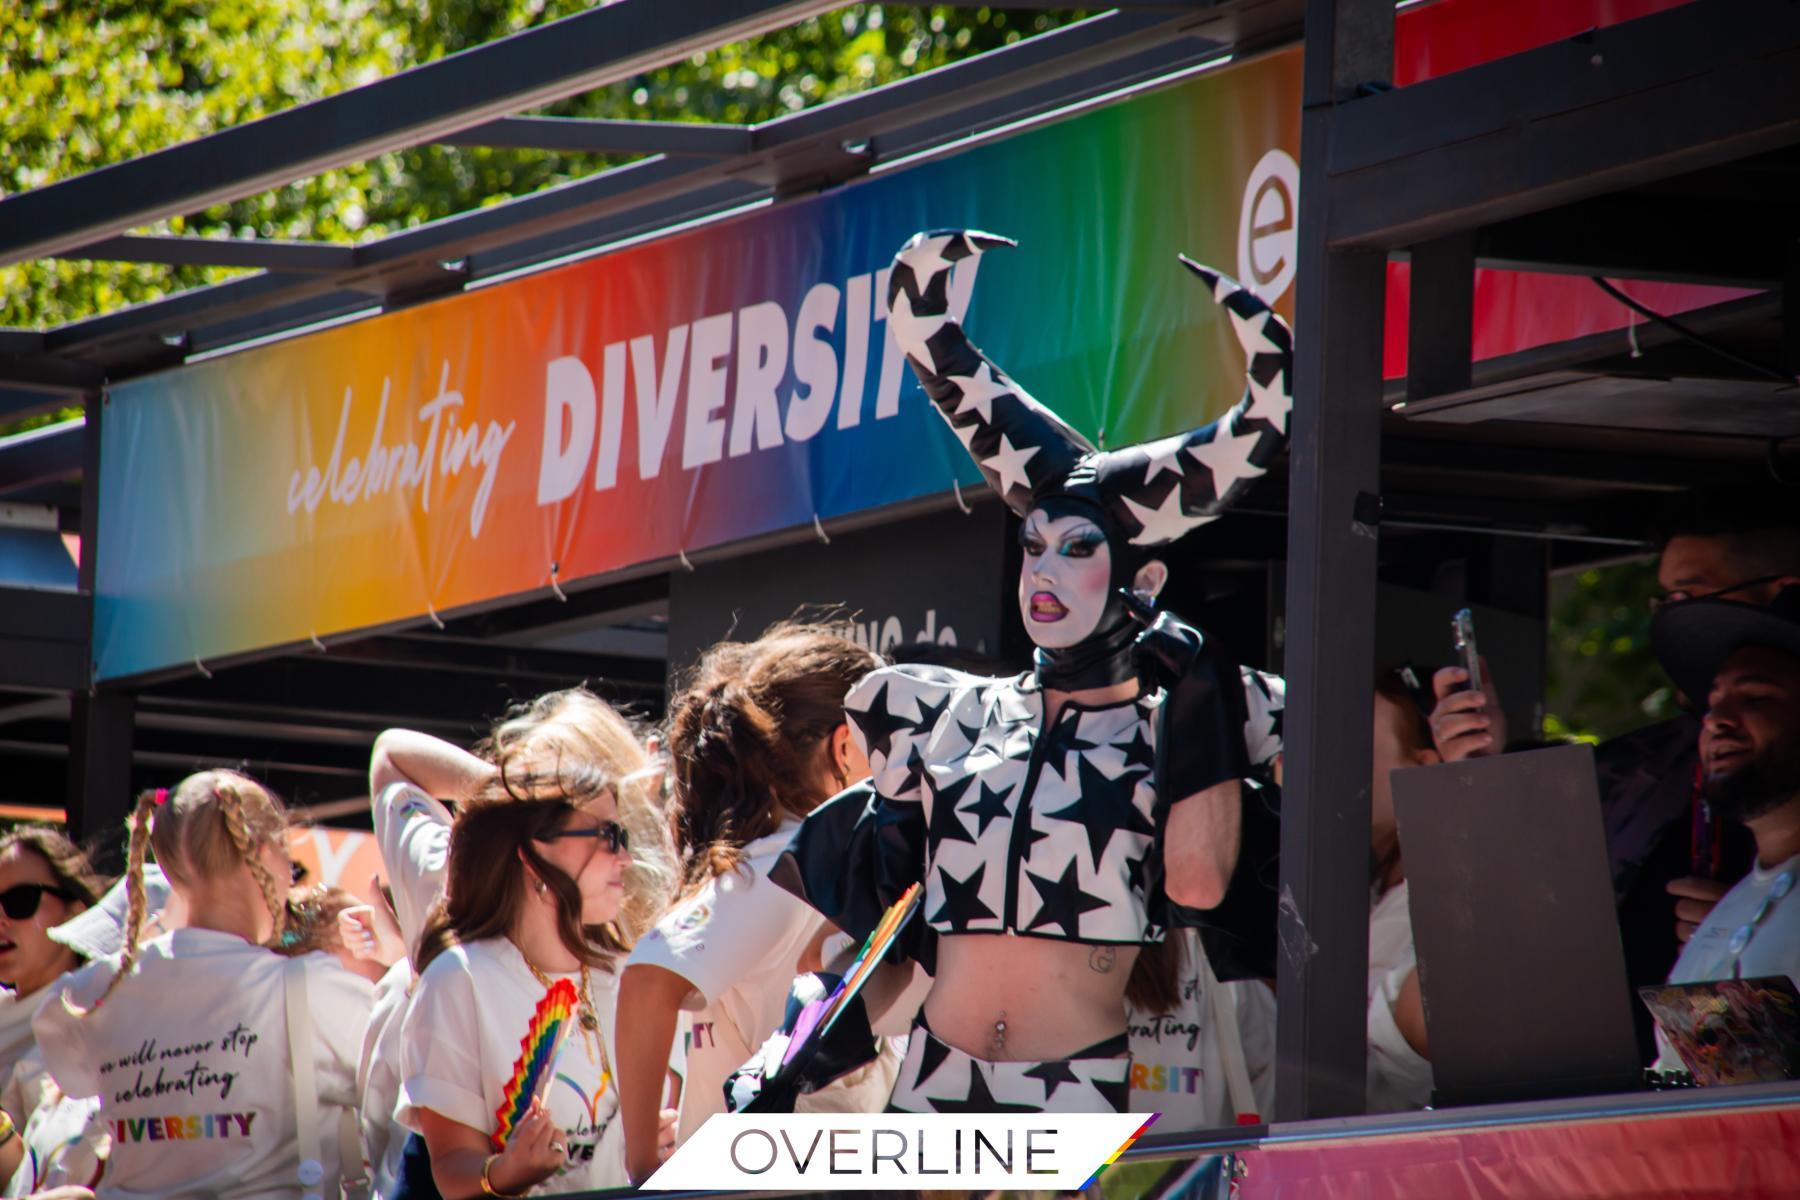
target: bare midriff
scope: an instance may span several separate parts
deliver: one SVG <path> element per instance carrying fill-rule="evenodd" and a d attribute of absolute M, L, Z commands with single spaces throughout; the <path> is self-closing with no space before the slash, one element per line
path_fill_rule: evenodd
<path fill-rule="evenodd" d="M 1124 999 L 1126 984 L 1139 949 L 1132 945 L 1094 945 L 1048 938 L 981 934 L 957 934 L 939 938 L 935 979 L 923 1008 L 932 1033 L 948 1045 L 986 1061 L 1047 1061 L 1068 1058 L 1126 1030 Z"/>

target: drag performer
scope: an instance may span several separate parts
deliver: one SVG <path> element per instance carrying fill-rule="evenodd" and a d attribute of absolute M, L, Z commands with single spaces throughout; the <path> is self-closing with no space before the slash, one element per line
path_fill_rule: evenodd
<path fill-rule="evenodd" d="M 853 733 L 868 755 L 886 845 L 910 818 L 922 832 L 923 920 L 935 940 L 934 978 L 890 1103 L 895 1111 L 1124 1111 L 1130 1072 L 1124 1002 L 1135 959 L 1163 941 L 1165 928 L 1219 903 L 1232 879 L 1240 839 L 1240 780 L 1246 776 L 1246 692 L 1237 668 L 1200 634 L 1153 607 L 1168 575 L 1155 550 L 1219 516 L 1284 446 L 1290 405 L 1291 334 L 1276 313 L 1233 281 L 1184 259 L 1226 311 L 1249 358 L 1247 394 L 1225 418 L 1197 431 L 1102 453 L 1000 371 L 948 316 L 947 287 L 953 263 L 1011 242 L 985 233 L 916 235 L 898 255 L 889 280 L 889 325 L 929 396 L 999 496 L 1022 520 L 1021 614 L 1037 650 L 1034 670 L 1016 678 L 991 680 L 933 667 L 897 666 L 872 673 L 846 699 Z M 806 854 L 803 832 L 786 882 L 831 915 L 855 885 L 821 877 L 827 856 L 862 870 L 857 853 Z"/>

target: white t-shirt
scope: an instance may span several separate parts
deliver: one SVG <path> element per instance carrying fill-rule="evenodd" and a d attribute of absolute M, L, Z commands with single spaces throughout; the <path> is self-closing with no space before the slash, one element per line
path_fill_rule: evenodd
<path fill-rule="evenodd" d="M 371 1165 L 372 1179 L 377 1195 L 389 1195 L 398 1179 L 407 1131 L 394 1120 L 401 1086 L 401 1033 L 414 976 L 409 960 L 403 958 L 395 963 L 375 986 L 373 1004 L 363 1039 L 357 1077 L 360 1122 L 365 1152 Z"/>
<path fill-rule="evenodd" d="M 443 894 L 447 869 L 452 815 L 444 805 L 413 784 L 402 781 L 387 785 L 372 802 L 372 825 L 386 870 L 398 920 L 409 953 L 415 948 L 427 914 Z"/>
<path fill-rule="evenodd" d="M 419 978 L 401 1028 L 402 1079 L 396 1121 L 422 1133 L 417 1110 L 425 1109 L 490 1135 L 499 1128 L 497 1114 L 537 1008 L 546 991 L 510 939 L 494 938 L 452 947 L 435 958 Z M 577 1025 L 562 1042 L 547 1100 L 551 1117 L 565 1135 L 569 1159 L 563 1171 L 532 1190 L 534 1195 L 628 1185 L 612 1078 Z M 590 988 L 608 1063 L 614 1060 L 617 979 L 609 971 L 589 969 Z M 580 987 L 579 974 L 546 977 L 568 979 Z"/>
<path fill-rule="evenodd" d="M 1374 900 L 1370 918 L 1367 1026 L 1367 1097 L 1369 1113 L 1396 1112 L 1423 1108 L 1429 1101 L 1433 1082 L 1431 1063 L 1410 1046 L 1394 1021 L 1392 1009 L 1407 976 L 1417 967 L 1411 926 L 1407 884 L 1404 880 Z"/>
<path fill-rule="evenodd" d="M 43 1082 L 44 1066 L 32 1030 L 32 1017 L 52 988 L 46 987 L 23 997 L 9 989 L 0 989 L 0 1106 L 14 1121 L 18 1128 L 23 1129 L 37 1106 Z"/>
<path fill-rule="evenodd" d="M 1782 863 L 1767 869 L 1758 864 L 1720 899 L 1684 947 L 1667 979 L 1673 984 L 1786 975 L 1800 988 L 1800 854 Z M 1736 962 L 1729 946 L 1733 934 L 1747 924 L 1784 875 L 1791 875 L 1786 896 L 1770 900 L 1770 908 L 1756 927 Z M 1659 1069 L 1681 1069 L 1684 1065 L 1658 1029 L 1657 1037 L 1660 1050 Z"/>
<path fill-rule="evenodd" d="M 1163 1133 L 1208 1129 L 1230 1124 L 1234 1117 L 1214 1009 L 1205 989 L 1201 942 L 1196 929 L 1171 929 L 1167 935 L 1181 944 L 1177 1007 L 1164 1014 L 1145 1014 L 1127 1004 L 1127 1021 L 1132 1059 L 1130 1111 L 1161 1114 L 1152 1132 Z M 1235 998 L 1238 1033 L 1257 1110 L 1265 1120 L 1272 1118 L 1275 1036 L 1273 992 L 1257 980 L 1221 983 Z"/>
<path fill-rule="evenodd" d="M 727 1076 L 751 1058 L 781 1023 L 801 953 L 827 923 L 824 917 L 787 891 L 769 881 L 765 875 L 798 828 L 798 821 L 787 821 L 774 833 L 744 846 L 738 869 L 707 882 L 697 894 L 674 907 L 636 945 L 626 964 L 650 964 L 671 970 L 692 984 L 698 996 L 688 1051 L 688 1080 L 684 1089 L 678 1137 L 684 1141 L 711 1115 L 725 1111 L 723 1088 Z"/>
<path fill-rule="evenodd" d="M 99 1096 L 102 1121 L 114 1144 L 97 1194 L 103 1197 L 136 1198 L 202 1193 L 233 1198 L 292 1196 L 301 1190 L 297 1173 L 303 1157 L 323 1161 L 327 1181 L 338 1176 L 336 1137 L 324 1135 L 322 1148 L 298 1147 L 293 1076 L 286 1021 L 285 970 L 290 961 L 232 934 L 185 927 L 144 944 L 132 975 L 86 1017 L 75 1017 L 53 993 L 39 1010 L 33 1025 L 48 1069 L 65 1094 L 78 1098 Z M 372 986 L 327 955 L 317 952 L 303 958 L 313 1032 L 313 1054 L 322 1133 L 336 1130 L 336 1109 L 355 1104 L 355 1064 L 372 997 Z M 63 978 L 71 1002 L 85 1009 L 94 1004 L 119 966 L 117 957 L 91 964 Z"/>
<path fill-rule="evenodd" d="M 1787 974 L 1800 988 L 1800 854 L 1769 869 L 1757 865 L 1721 898 L 1684 947 L 1668 978 L 1670 983 L 1703 982 L 1734 978 L 1734 958 L 1728 945 L 1734 933 L 1750 921 L 1759 906 L 1786 873 L 1793 873 L 1786 897 L 1772 901 L 1769 910 L 1755 928 L 1738 961 L 1736 976 L 1744 979 Z"/>
<path fill-rule="evenodd" d="M 32 1115 L 19 1131 L 25 1150 L 19 1166 L 0 1193 L 4 1197 L 23 1197 L 42 1190 L 62 1186 L 94 1187 L 99 1178 L 103 1162 L 111 1147 L 97 1098 L 66 1098 L 45 1069 L 35 1042 L 33 1050 L 15 1066 L 14 1080 L 30 1079 Z"/>

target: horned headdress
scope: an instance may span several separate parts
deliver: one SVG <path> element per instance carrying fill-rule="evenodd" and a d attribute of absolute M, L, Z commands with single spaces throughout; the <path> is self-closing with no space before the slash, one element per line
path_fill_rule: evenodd
<path fill-rule="evenodd" d="M 948 310 L 948 284 L 951 266 L 995 247 L 1015 245 L 1010 239 L 975 231 L 940 231 L 913 237 L 896 257 L 889 281 L 889 325 L 931 400 L 975 461 L 991 488 L 1020 516 L 1055 496 L 1081 499 L 1101 510 L 1119 535 L 1139 551 L 1165 544 L 1220 516 L 1280 452 L 1287 439 L 1291 399 L 1292 338 L 1288 326 L 1262 299 L 1229 277 L 1182 257 L 1228 314 L 1247 357 L 1247 388 L 1240 402 L 1222 418 L 1194 431 L 1104 452 L 1029 395 L 974 346 Z"/>

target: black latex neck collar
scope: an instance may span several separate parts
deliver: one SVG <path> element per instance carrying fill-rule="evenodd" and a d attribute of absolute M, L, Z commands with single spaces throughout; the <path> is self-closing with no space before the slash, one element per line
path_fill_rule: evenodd
<path fill-rule="evenodd" d="M 1122 603 L 1110 598 L 1098 631 L 1073 646 L 1060 649 L 1037 648 L 1034 657 L 1035 673 L 1041 687 L 1068 692 L 1113 686 L 1140 677 L 1134 643 L 1142 628 L 1124 612 Z"/>

